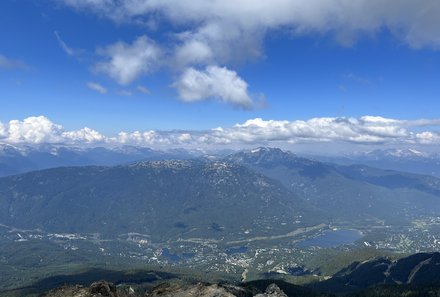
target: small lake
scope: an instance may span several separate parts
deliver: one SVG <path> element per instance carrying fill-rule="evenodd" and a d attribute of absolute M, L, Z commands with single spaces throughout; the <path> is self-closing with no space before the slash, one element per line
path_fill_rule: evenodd
<path fill-rule="evenodd" d="M 177 262 L 181 259 L 177 254 L 173 253 L 172 254 L 168 248 L 163 248 L 162 251 L 162 256 L 166 258 L 170 261 L 173 262 Z"/>
<path fill-rule="evenodd" d="M 181 260 L 187 260 L 192 258 L 197 254 L 193 253 L 183 253 L 179 256 L 177 253 L 173 253 L 167 248 L 163 248 L 162 251 L 162 256 L 164 257 L 171 262 L 176 263 L 174 262 L 178 262 Z"/>
<path fill-rule="evenodd" d="M 246 253 L 248 250 L 248 248 L 244 246 L 239 246 L 241 247 L 231 247 L 225 250 L 226 254 L 229 255 L 237 254 L 242 253 Z"/>
<path fill-rule="evenodd" d="M 338 246 L 340 245 L 351 244 L 363 237 L 362 233 L 356 230 L 344 229 L 336 230 L 326 231 L 322 234 L 316 237 L 307 239 L 297 244 L 301 247 L 311 247 L 313 246 L 325 248 Z"/>

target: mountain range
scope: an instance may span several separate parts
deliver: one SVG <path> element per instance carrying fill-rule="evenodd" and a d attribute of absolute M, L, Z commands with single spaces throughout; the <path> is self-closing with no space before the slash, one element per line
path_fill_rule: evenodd
<path fill-rule="evenodd" d="M 111 166 L 132 163 L 136 161 L 147 160 L 188 159 L 200 156 L 202 152 L 191 150 L 175 149 L 164 151 L 155 150 L 148 148 L 132 146 L 106 147 L 74 147 L 58 145 L 51 145 L 47 144 L 35 146 L 30 146 L 24 145 L 16 146 L 0 143 L 0 176 L 4 176 L 23 173 L 38 170 L 66 166 L 83 166 L 92 165 Z"/>
<path fill-rule="evenodd" d="M 176 161 L 146 161 L 125 166 L 107 167 L 65 167 L 33 172 L 0 179 L 0 223 L 21 228 L 41 229 L 56 232 L 117 234 L 133 232 L 152 235 L 156 240 L 173 238 L 177 236 L 222 238 L 243 236 L 246 230 L 256 236 L 271 234 L 276 225 L 276 232 L 288 232 L 298 227 L 296 221 L 301 220 L 300 227 L 317 221 L 316 211 L 304 201 L 278 183 L 243 166 L 221 162 L 209 162 L 202 160 L 178 160 Z"/>
<path fill-rule="evenodd" d="M 40 145 L 15 145 L 0 143 L 0 177 L 10 175 L 23 173 L 31 171 L 66 166 L 85 166 L 89 165 L 106 166 L 122 165 L 144 160 L 190 159 L 200 157 L 219 158 L 236 152 L 228 149 L 220 149 L 207 151 L 200 149 L 175 149 L 159 150 L 143 147 L 126 145 L 113 147 L 76 147 L 72 146 L 44 144 Z M 323 162 L 344 165 L 364 165 L 379 168 L 440 177 L 440 154 L 409 148 L 405 149 L 389 149 L 355 152 L 348 154 L 330 156 L 326 155 L 316 155 L 300 154 L 306 158 Z"/>
<path fill-rule="evenodd" d="M 100 233 L 106 236 L 114 236 L 135 232 L 147 235 L 158 241 L 180 238 L 209 238 L 233 240 L 244 240 L 255 237 L 284 235 L 299 228 L 321 224 L 403 225 L 420 216 L 431 216 L 440 214 L 440 180 L 434 177 L 373 168 L 359 165 L 347 166 L 334 165 L 299 157 L 291 153 L 273 148 L 258 148 L 233 154 L 214 161 L 204 158 L 180 160 L 144 161 L 127 165 L 111 166 L 60 167 L 0 178 L 0 224 L 26 229 L 38 229 L 54 232 L 87 233 Z"/>
<path fill-rule="evenodd" d="M 337 156 L 308 155 L 311 158 L 325 162 L 334 163 L 342 165 L 347 165 L 360 164 L 378 168 L 415 173 L 417 174 L 430 175 L 440 177 L 440 155 L 437 153 L 433 153 L 409 148 L 404 149 L 389 149 L 355 152 L 348 154 Z"/>
<path fill-rule="evenodd" d="M 370 223 L 381 221 L 388 223 L 401 223 L 412 215 L 436 213 L 440 210 L 437 206 L 440 193 L 440 180 L 431 176 L 379 169 L 361 165 L 352 165 L 348 166 L 322 162 L 297 156 L 292 153 L 275 148 L 258 148 L 252 150 L 244 151 L 231 155 L 225 158 L 228 162 L 245 165 L 253 170 L 280 182 L 286 188 L 314 206 L 325 211 L 333 217 L 353 223 L 370 221 Z"/>

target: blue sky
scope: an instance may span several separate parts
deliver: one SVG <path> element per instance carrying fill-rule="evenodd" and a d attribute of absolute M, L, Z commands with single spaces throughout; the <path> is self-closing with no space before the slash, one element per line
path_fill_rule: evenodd
<path fill-rule="evenodd" d="M 374 116 L 401 121 L 432 119 L 429 123 L 415 126 L 399 125 L 409 133 L 430 132 L 436 137 L 440 106 L 440 51 L 440 22 L 436 18 L 440 9 L 437 1 L 421 1 L 414 7 L 414 1 L 328 1 L 276 0 L 270 8 L 262 1 L 167 1 L 141 0 L 128 1 L 98 0 L 2 0 L 0 4 L 0 96 L 0 121 L 6 130 L 11 130 L 10 120 L 23 121 L 32 116 L 44 116 L 66 131 L 78 131 L 84 127 L 89 127 L 106 135 L 115 135 L 120 131 L 168 131 L 172 130 L 205 131 L 218 127 L 230 128 L 258 118 L 268 121 L 309 121 L 314 118 L 353 119 L 361 121 L 363 116 Z M 296 138 L 306 139 L 302 132 L 281 140 L 295 142 Z"/>

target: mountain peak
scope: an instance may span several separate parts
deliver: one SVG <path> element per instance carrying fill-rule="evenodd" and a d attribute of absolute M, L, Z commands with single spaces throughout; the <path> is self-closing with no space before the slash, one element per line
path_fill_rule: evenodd
<path fill-rule="evenodd" d="M 278 148 L 268 147 L 258 147 L 253 149 L 248 150 L 244 150 L 226 157 L 226 161 L 230 162 L 243 163 L 255 164 L 272 163 L 286 162 L 291 161 L 298 158 L 292 153 L 288 151 L 284 151 Z"/>
<path fill-rule="evenodd" d="M 382 158 L 386 157 L 391 158 L 396 158 L 400 159 L 405 158 L 428 158 L 432 157 L 432 154 L 415 149 L 411 148 L 404 148 L 400 149 L 394 149 L 376 150 L 368 152 L 361 154 L 361 156 L 372 158 Z"/>
<path fill-rule="evenodd" d="M 248 150 L 244 150 L 240 152 L 239 153 L 250 155 L 259 156 L 267 156 L 288 157 L 293 157 L 295 156 L 292 152 L 288 151 L 284 151 L 279 148 L 271 147 L 259 147 L 252 149 Z"/>

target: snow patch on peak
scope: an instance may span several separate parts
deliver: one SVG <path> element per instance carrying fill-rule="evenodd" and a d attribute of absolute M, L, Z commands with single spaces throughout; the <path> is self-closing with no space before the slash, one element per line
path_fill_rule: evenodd
<path fill-rule="evenodd" d="M 254 153 L 258 153 L 263 149 L 260 147 L 258 148 L 253 149 L 249 152 Z"/>

